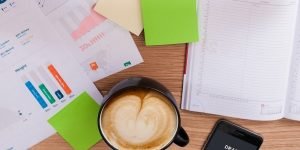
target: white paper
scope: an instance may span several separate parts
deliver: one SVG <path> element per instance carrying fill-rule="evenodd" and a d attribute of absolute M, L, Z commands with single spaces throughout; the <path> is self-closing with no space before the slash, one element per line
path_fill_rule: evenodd
<path fill-rule="evenodd" d="M 37 6 L 32 0 L 8 0 L 0 5 L 0 9 L 5 8 L 5 11 L 0 11 L 0 96 L 1 94 L 0 103 L 0 150 L 27 149 L 55 133 L 55 130 L 48 124 L 47 120 L 75 98 L 85 91 L 95 99 L 100 104 L 102 100 L 102 96 L 93 84 L 72 55 L 67 49 L 76 49 L 72 44 L 62 40 L 55 30 L 54 31 L 47 20 Z M 42 82 L 56 101 L 51 103 L 49 95 L 45 94 L 41 87 Z"/>
<path fill-rule="evenodd" d="M 68 1 L 69 0 L 35 0 L 40 8 L 41 8 L 42 12 L 46 15 L 47 15 L 53 11 L 55 11 L 55 9 L 59 8 L 59 7 Z"/>
<path fill-rule="evenodd" d="M 93 81 L 96 81 L 125 69 L 143 62 L 143 60 L 129 32 L 120 27 L 97 13 L 92 9 L 95 2 L 92 0 L 57 0 L 53 1 L 47 0 L 41 9 L 44 13 L 53 24 L 55 28 L 65 40 L 70 41 L 79 48 L 77 49 L 72 49 L 71 52 L 77 59 L 88 75 Z M 54 10 L 50 12 L 46 10 Z"/>
<path fill-rule="evenodd" d="M 295 32 L 294 41 L 294 49 L 292 58 L 292 63 L 290 72 L 289 85 L 287 98 L 285 110 L 285 117 L 291 119 L 300 121 L 300 95 L 299 91 L 300 85 L 300 25 L 300 8 L 298 11 L 297 24 Z"/>
<path fill-rule="evenodd" d="M 298 0 L 254 0 L 250 1 L 244 0 L 200 0 L 199 4 L 201 28 L 201 36 L 204 38 L 198 43 L 192 45 L 189 51 L 189 60 L 184 95 L 183 109 L 223 115 L 241 118 L 257 120 L 269 120 L 278 119 L 283 117 L 288 83 L 290 65 L 293 46 L 293 41 L 298 5 Z"/>

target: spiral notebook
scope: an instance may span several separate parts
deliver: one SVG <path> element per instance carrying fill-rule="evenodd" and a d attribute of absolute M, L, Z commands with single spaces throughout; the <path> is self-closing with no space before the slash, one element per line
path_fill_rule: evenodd
<path fill-rule="evenodd" d="M 200 0 L 198 4 L 199 18 L 201 22 L 200 28 L 202 39 L 197 43 L 190 44 L 188 48 L 186 73 L 184 76 L 183 99 L 181 108 L 187 110 L 234 117 L 255 120 L 274 120 L 283 118 L 287 118 L 300 121 L 300 77 L 300 8 L 298 0 L 254 0 L 250 1 L 242 0 Z"/>

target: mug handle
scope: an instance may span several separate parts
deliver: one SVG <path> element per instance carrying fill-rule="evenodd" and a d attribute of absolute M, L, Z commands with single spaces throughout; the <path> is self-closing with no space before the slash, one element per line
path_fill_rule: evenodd
<path fill-rule="evenodd" d="M 174 140 L 174 143 L 179 146 L 181 147 L 185 147 L 189 142 L 189 137 L 186 132 L 181 126 L 178 130 L 177 134 Z"/>

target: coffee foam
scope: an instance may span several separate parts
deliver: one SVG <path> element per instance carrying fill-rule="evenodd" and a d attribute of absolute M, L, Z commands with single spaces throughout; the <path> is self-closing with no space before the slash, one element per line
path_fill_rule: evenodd
<path fill-rule="evenodd" d="M 134 90 L 122 94 L 111 100 L 111 101 L 105 108 L 102 115 L 101 122 L 102 131 L 103 131 L 106 138 L 113 146 L 119 149 L 160 149 L 164 147 L 173 138 L 177 128 L 178 124 L 176 111 L 171 103 L 162 95 L 156 92 L 152 91 L 138 90 Z"/>

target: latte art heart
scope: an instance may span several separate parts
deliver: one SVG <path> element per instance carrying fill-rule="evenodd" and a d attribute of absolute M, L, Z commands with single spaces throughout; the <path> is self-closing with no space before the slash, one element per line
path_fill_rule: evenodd
<path fill-rule="evenodd" d="M 173 106 L 165 97 L 158 93 L 153 91 L 133 91 L 124 93 L 115 98 L 107 105 L 103 113 L 101 122 L 103 130 L 106 137 L 110 143 L 119 149 L 159 149 L 165 146 L 173 138 L 177 128 L 177 117 L 176 112 Z"/>

